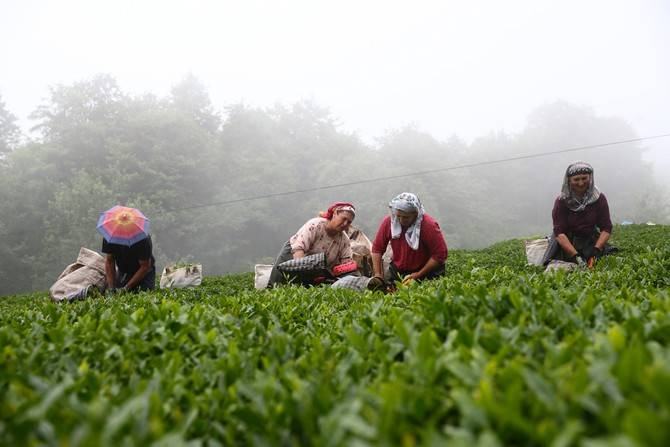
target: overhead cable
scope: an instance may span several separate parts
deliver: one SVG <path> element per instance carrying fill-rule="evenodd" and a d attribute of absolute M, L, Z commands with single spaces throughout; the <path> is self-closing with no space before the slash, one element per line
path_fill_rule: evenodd
<path fill-rule="evenodd" d="M 429 174 L 496 164 L 508 162 L 543 157 L 558 154 L 594 149 L 603 149 L 618 145 L 668 137 L 670 137 L 670 133 L 597 144 L 580 146 L 564 149 L 534 154 L 528 154 L 506 158 L 482 161 L 427 170 L 395 175 L 379 177 L 334 184 L 294 190 L 278 192 L 223 201 L 201 204 L 171 209 L 160 212 L 162 214 L 208 207 L 227 205 L 245 202 L 278 197 L 309 192 L 313 192 L 349 186 L 374 183 L 382 181 L 425 175 Z"/>

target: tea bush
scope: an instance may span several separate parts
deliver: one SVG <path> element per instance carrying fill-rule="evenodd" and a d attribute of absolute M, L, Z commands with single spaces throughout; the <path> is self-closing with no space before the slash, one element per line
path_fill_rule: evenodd
<path fill-rule="evenodd" d="M 525 264 L 522 240 L 505 241 L 482 251 L 451 251 L 446 278 L 412 285 L 391 295 L 337 289 L 288 287 L 273 291 L 255 291 L 251 274 L 206 278 L 201 287 L 94 299 L 70 304 L 53 304 L 44 293 L 0 298 L 0 444 L 5 445 L 355 445 L 499 445 L 670 446 L 670 226 L 617 226 L 612 241 L 622 252 L 599 262 L 594 270 L 548 274 Z"/>

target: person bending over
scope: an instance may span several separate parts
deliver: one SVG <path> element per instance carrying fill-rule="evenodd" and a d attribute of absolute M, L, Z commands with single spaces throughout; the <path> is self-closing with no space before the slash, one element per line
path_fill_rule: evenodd
<path fill-rule="evenodd" d="M 382 220 L 372 246 L 372 256 L 374 276 L 389 281 L 400 279 L 404 281 L 430 279 L 445 275 L 445 264 L 448 254 L 447 246 L 439 225 L 436 220 L 426 213 L 418 197 L 414 194 L 405 192 L 392 199 L 389 204 L 390 214 Z M 385 274 L 383 270 L 382 256 L 390 242 L 393 254 L 389 269 Z"/>

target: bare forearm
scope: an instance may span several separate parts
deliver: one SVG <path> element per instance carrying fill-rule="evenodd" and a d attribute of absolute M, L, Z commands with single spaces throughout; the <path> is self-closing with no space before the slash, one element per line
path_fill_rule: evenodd
<path fill-rule="evenodd" d="M 599 236 L 597 241 L 594 246 L 598 249 L 602 251 L 603 248 L 609 239 L 610 237 L 610 233 L 605 231 L 602 231 Z"/>
<path fill-rule="evenodd" d="M 562 233 L 558 235 L 557 234 L 556 239 L 558 243 L 566 254 L 571 257 L 576 255 L 577 251 L 573 245 L 565 234 Z"/>
<path fill-rule="evenodd" d="M 382 255 L 379 253 L 372 253 L 373 274 L 374 276 L 383 277 L 383 270 Z"/>
<path fill-rule="evenodd" d="M 149 266 L 140 266 L 140 267 L 125 285 L 125 288 L 129 290 L 135 287 L 142 281 L 149 271 L 151 267 Z"/>
<path fill-rule="evenodd" d="M 116 283 L 116 268 L 115 263 L 113 259 L 110 261 L 108 258 L 105 263 L 106 282 L 109 289 L 114 288 Z"/>
<path fill-rule="evenodd" d="M 433 258 L 431 257 L 426 263 L 419 271 L 415 273 L 415 279 L 420 279 L 424 277 L 441 264 Z"/>

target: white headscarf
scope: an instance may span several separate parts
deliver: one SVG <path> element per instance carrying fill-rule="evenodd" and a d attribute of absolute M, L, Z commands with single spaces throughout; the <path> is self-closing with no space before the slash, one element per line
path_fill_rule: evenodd
<path fill-rule="evenodd" d="M 389 204 L 391 211 L 391 235 L 393 239 L 399 238 L 402 232 L 402 227 L 399 220 L 396 215 L 397 210 L 408 213 L 417 213 L 417 217 L 412 225 L 406 230 L 405 237 L 408 244 L 413 250 L 417 250 L 419 246 L 421 225 L 425 211 L 419 199 L 415 194 L 404 192 L 392 199 Z"/>
<path fill-rule="evenodd" d="M 570 210 L 577 212 L 581 212 L 589 205 L 597 201 L 600 195 L 599 190 L 595 187 L 593 169 L 591 165 L 582 161 L 578 161 L 568 166 L 564 178 L 560 198 Z M 589 186 L 582 198 L 577 197 L 570 187 L 569 178 L 579 174 L 590 174 L 590 180 Z"/>

